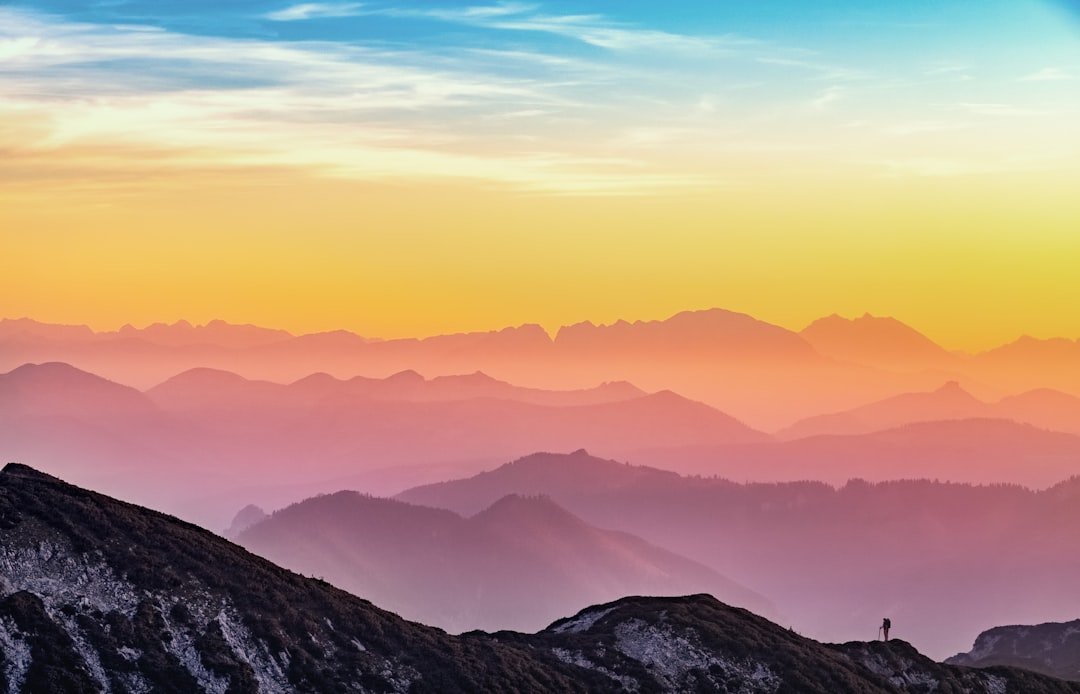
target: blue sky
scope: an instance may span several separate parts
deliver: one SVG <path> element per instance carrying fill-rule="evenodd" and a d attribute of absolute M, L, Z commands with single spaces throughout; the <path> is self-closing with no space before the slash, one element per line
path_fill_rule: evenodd
<path fill-rule="evenodd" d="M 1034 0 L 935 2 L 525 2 L 185 2 L 110 0 L 92 3 L 40 0 L 0 5 L 0 90 L 17 130 L 12 143 L 146 146 L 153 139 L 162 148 L 233 150 L 239 164 L 309 166 L 337 176 L 392 177 L 423 172 L 499 181 L 531 189 L 601 192 L 710 187 L 731 179 L 731 171 L 709 164 L 734 151 L 744 173 L 756 168 L 745 153 L 833 149 L 832 161 L 880 175 L 939 175 L 1027 166 L 1054 166 L 1063 146 L 1073 155 L 1080 75 L 1080 33 L 1074 3 Z"/>

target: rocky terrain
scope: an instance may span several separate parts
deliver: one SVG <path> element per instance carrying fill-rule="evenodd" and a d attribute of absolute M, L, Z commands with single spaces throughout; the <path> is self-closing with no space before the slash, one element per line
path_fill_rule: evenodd
<path fill-rule="evenodd" d="M 996 627 L 983 632 L 976 638 L 973 649 L 969 652 L 956 655 L 946 661 L 953 664 L 975 666 L 1004 665 L 1015 666 L 1069 680 L 1080 681 L 1080 619 L 1063 623 L 1046 623 L 1035 625 L 1013 625 Z"/>
<path fill-rule="evenodd" d="M 901 641 L 824 646 L 743 610 L 725 605 L 704 594 L 670 599 L 633 597 L 586 609 L 536 634 L 474 632 L 457 637 L 400 618 L 324 582 L 288 572 L 194 525 L 75 487 L 22 465 L 10 464 L 0 471 L 0 690 L 11 692 L 347 692 L 611 692 L 918 692 L 1080 692 L 1080 685 L 1005 667 L 982 670 L 934 663 Z"/>

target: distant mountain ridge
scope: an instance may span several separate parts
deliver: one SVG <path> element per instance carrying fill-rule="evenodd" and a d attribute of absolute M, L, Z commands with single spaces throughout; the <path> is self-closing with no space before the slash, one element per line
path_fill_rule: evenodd
<path fill-rule="evenodd" d="M 719 477 L 739 482 L 765 483 L 813 480 L 840 486 L 855 478 L 873 482 L 912 479 L 929 479 L 968 484 L 1016 484 L 1035 489 L 1047 488 L 1080 472 L 1080 435 L 1051 431 L 1009 419 L 979 417 L 975 418 L 919 421 L 859 434 L 824 434 L 786 440 L 763 439 L 719 444 L 678 444 L 671 446 L 640 446 L 615 455 L 619 460 L 688 475 Z M 599 451 L 600 457 L 610 457 L 606 451 Z"/>
<path fill-rule="evenodd" d="M 107 414 L 131 415 L 152 409 L 153 405 L 146 396 L 135 389 L 77 369 L 67 364 L 54 362 L 42 364 L 26 364 L 0 376 L 0 413 L 12 415 L 23 414 L 91 414 L 99 416 Z"/>
<path fill-rule="evenodd" d="M 878 367 L 907 369 L 951 366 L 958 357 L 950 353 L 918 331 L 892 317 L 875 317 L 868 313 L 851 321 L 836 314 L 816 320 L 798 333 L 819 352 L 826 356 Z"/>
<path fill-rule="evenodd" d="M 166 516 L 75 487 L 21 465 L 7 465 L 0 473 L 0 687 L 8 691 L 50 692 L 219 691 L 240 693 L 345 690 L 391 692 L 708 692 L 850 694 L 939 691 L 1056 693 L 1080 691 L 1080 685 L 1009 668 L 972 669 L 933 663 L 902 641 L 829 646 L 804 638 L 744 610 L 729 607 L 706 595 L 671 598 L 630 597 L 584 609 L 536 634 L 474 633 L 458 637 L 407 621 L 320 581 L 287 572 L 212 534 Z"/>
<path fill-rule="evenodd" d="M 716 308 L 700 311 L 684 311 L 662 320 L 626 322 L 621 320 L 609 325 L 598 325 L 586 322 L 560 328 L 553 341 L 556 348 L 572 355 L 598 353 L 616 357 L 628 353 L 657 351 L 686 354 L 710 353 L 739 354 L 756 359 L 772 356 L 802 358 L 815 357 L 813 349 L 795 333 L 787 329 L 758 320 L 746 314 Z"/>
<path fill-rule="evenodd" d="M 480 372 L 521 387 L 545 390 L 581 390 L 602 382 L 630 382 L 648 392 L 671 390 L 729 413 L 758 429 L 776 430 L 808 416 L 845 410 L 904 391 L 933 388 L 948 380 L 961 381 L 983 399 L 1047 388 L 1080 396 L 1080 349 L 1075 341 L 1023 339 L 973 356 L 946 351 L 917 331 L 892 318 L 865 316 L 852 320 L 833 315 L 813 322 L 799 333 L 734 311 L 712 309 L 677 313 L 665 319 L 596 325 L 586 322 L 560 328 L 552 338 L 542 327 L 530 324 L 484 332 L 438 335 L 425 338 L 376 339 L 342 330 L 296 336 L 286 332 L 214 321 L 199 327 L 182 321 L 97 334 L 84 326 L 54 326 L 26 319 L 0 319 L 0 372 L 30 362 L 60 361 L 145 390 L 193 367 L 233 372 L 253 380 L 290 383 L 319 371 L 344 380 L 360 375 L 376 379 L 412 369 L 432 377 Z"/>
<path fill-rule="evenodd" d="M 865 625 L 877 626 L 885 613 L 893 617 L 897 635 L 942 658 L 957 652 L 976 633 L 994 624 L 1058 619 L 1063 605 L 1075 604 L 1075 587 L 1080 581 L 1080 559 L 1070 549 L 1080 541 L 1080 475 L 1039 492 L 1012 485 L 975 486 L 920 480 L 871 483 L 856 479 L 836 488 L 816 481 L 747 485 L 713 477 L 686 477 L 667 471 L 595 458 L 582 451 L 571 455 L 535 454 L 473 477 L 414 488 L 398 496 L 405 501 L 472 514 L 507 494 L 545 494 L 593 526 L 625 531 L 701 563 L 770 597 L 798 631 L 832 641 Z M 949 629 L 942 629 L 941 613 L 949 614 Z M 971 436 L 986 437 L 976 427 Z"/>
<path fill-rule="evenodd" d="M 1003 398 L 996 403 L 986 402 L 975 397 L 956 381 L 949 381 L 933 391 L 903 393 L 842 412 L 819 415 L 802 420 L 777 432 L 776 437 L 783 439 L 792 439 L 825 434 L 863 434 L 920 422 L 983 418 L 1003 418 L 1052 430 L 1080 434 L 1080 398 L 1051 389 L 1038 389 Z"/>
<path fill-rule="evenodd" d="M 13 319 L 0 319 L 0 339 L 53 340 L 72 342 L 97 342 L 117 339 L 126 340 L 140 340 L 163 346 L 213 345 L 234 348 L 248 348 L 291 339 L 295 336 L 283 330 L 265 328 L 248 324 L 241 325 L 228 323 L 222 320 L 213 320 L 203 325 L 193 325 L 184 319 L 170 324 L 157 322 L 138 329 L 128 323 L 115 331 L 96 332 L 84 325 L 73 326 L 44 323 L 27 318 Z"/>
<path fill-rule="evenodd" d="M 594 528 L 545 497 L 507 495 L 468 519 L 449 512 L 345 491 L 301 501 L 249 527 L 234 537 L 237 543 L 287 568 L 320 577 L 414 620 L 456 632 L 483 629 L 537 630 L 586 604 L 609 601 L 628 594 L 673 595 L 707 592 L 722 600 L 775 619 L 776 609 L 765 598 L 697 563 L 651 545 L 632 535 Z"/>
<path fill-rule="evenodd" d="M 147 395 L 161 406 L 171 409 L 193 409 L 236 404 L 253 405 L 279 399 L 309 405 L 332 398 L 430 402 L 485 398 L 505 399 L 539 405 L 558 406 L 588 405 L 626 400 L 646 396 L 646 392 L 627 382 L 606 382 L 592 388 L 572 390 L 549 390 L 521 387 L 494 378 L 482 372 L 439 376 L 428 379 L 411 369 L 393 374 L 383 379 L 358 376 L 343 381 L 323 372 L 311 374 L 288 384 L 249 379 L 224 370 L 200 367 L 178 374 L 147 390 Z"/>
<path fill-rule="evenodd" d="M 185 372 L 143 393 L 63 364 L 26 365 L 0 377 L 0 411 L 9 415 L 0 421 L 0 456 L 25 460 L 94 486 L 222 529 L 238 506 L 252 502 L 272 509 L 318 492 L 342 490 L 338 481 L 352 476 L 353 489 L 365 473 L 383 475 L 363 490 L 392 494 L 452 469 L 451 476 L 469 473 L 536 450 L 570 451 L 587 446 L 611 455 L 637 448 L 690 442 L 704 444 L 737 443 L 767 440 L 768 436 L 713 408 L 668 392 L 646 394 L 628 383 L 609 383 L 583 390 L 556 391 L 522 388 L 479 374 L 426 379 L 412 370 L 381 379 L 359 378 L 343 381 L 318 373 L 288 385 L 249 380 L 232 373 L 203 368 Z M 298 485 L 309 493 L 289 493 L 284 485 Z M 91 463 L 74 470 L 71 460 Z M 211 508 L 208 492 L 219 496 Z M 249 489 L 262 484 L 267 492 Z"/>

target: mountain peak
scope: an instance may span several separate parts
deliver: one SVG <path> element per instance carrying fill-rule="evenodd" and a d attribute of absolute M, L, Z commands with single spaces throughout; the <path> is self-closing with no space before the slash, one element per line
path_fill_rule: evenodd
<path fill-rule="evenodd" d="M 714 356 L 717 350 L 757 357 L 799 357 L 814 356 L 811 347 L 796 334 L 784 328 L 758 320 L 749 315 L 719 308 L 683 311 L 662 320 L 636 321 L 632 323 L 622 320 L 607 325 L 597 325 L 587 321 L 560 328 L 555 337 L 555 345 L 561 349 L 579 353 L 606 352 L 613 354 L 644 351 L 653 356 L 659 351 L 666 353 L 680 352 Z"/>
<path fill-rule="evenodd" d="M 237 513 L 229 527 L 224 533 L 225 537 L 234 538 L 245 530 L 270 517 L 262 508 L 254 504 L 248 504 Z"/>
<path fill-rule="evenodd" d="M 812 322 L 798 334 L 805 339 L 822 355 L 841 360 L 890 367 L 899 365 L 921 367 L 945 363 L 950 357 L 948 352 L 921 333 L 893 317 L 878 317 L 868 312 L 854 319 L 847 319 L 835 313 Z"/>
<path fill-rule="evenodd" d="M 426 382 L 424 376 L 412 369 L 407 369 L 395 373 L 384 379 L 388 383 L 394 383 L 398 384 L 409 383 L 409 384 Z"/>
<path fill-rule="evenodd" d="M 196 367 L 182 372 L 165 381 L 160 385 L 182 383 L 195 385 L 216 386 L 226 384 L 232 384 L 248 382 L 247 379 L 235 373 L 226 370 L 207 367 Z"/>
<path fill-rule="evenodd" d="M 0 470 L 0 475 L 7 477 L 14 477 L 45 480 L 52 480 L 59 481 L 59 480 L 28 465 L 16 462 L 8 462 Z"/>
<path fill-rule="evenodd" d="M 152 403 L 137 390 L 82 370 L 64 362 L 47 362 L 40 364 L 24 364 L 5 374 L 0 374 L 0 411 L 29 413 L 76 414 L 90 418 L 108 414 L 142 414 L 154 409 Z"/>
<path fill-rule="evenodd" d="M 519 524 L 539 524 L 546 528 L 569 523 L 576 525 L 584 525 L 584 522 L 555 502 L 549 495 L 543 494 L 533 495 L 513 493 L 504 496 L 494 502 L 491 506 L 472 517 L 473 520 L 504 525 L 508 523 Z"/>
<path fill-rule="evenodd" d="M 64 378 L 68 377 L 96 381 L 103 381 L 107 380 L 66 363 L 57 361 L 37 363 L 27 363 L 15 368 L 6 375 L 16 378 Z"/>

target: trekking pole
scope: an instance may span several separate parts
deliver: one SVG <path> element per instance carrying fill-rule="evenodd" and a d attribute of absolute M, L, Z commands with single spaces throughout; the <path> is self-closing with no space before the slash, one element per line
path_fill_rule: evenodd
<path fill-rule="evenodd" d="M 879 627 L 877 635 L 877 640 L 881 641 L 882 631 L 882 627 L 879 626 Z"/>

